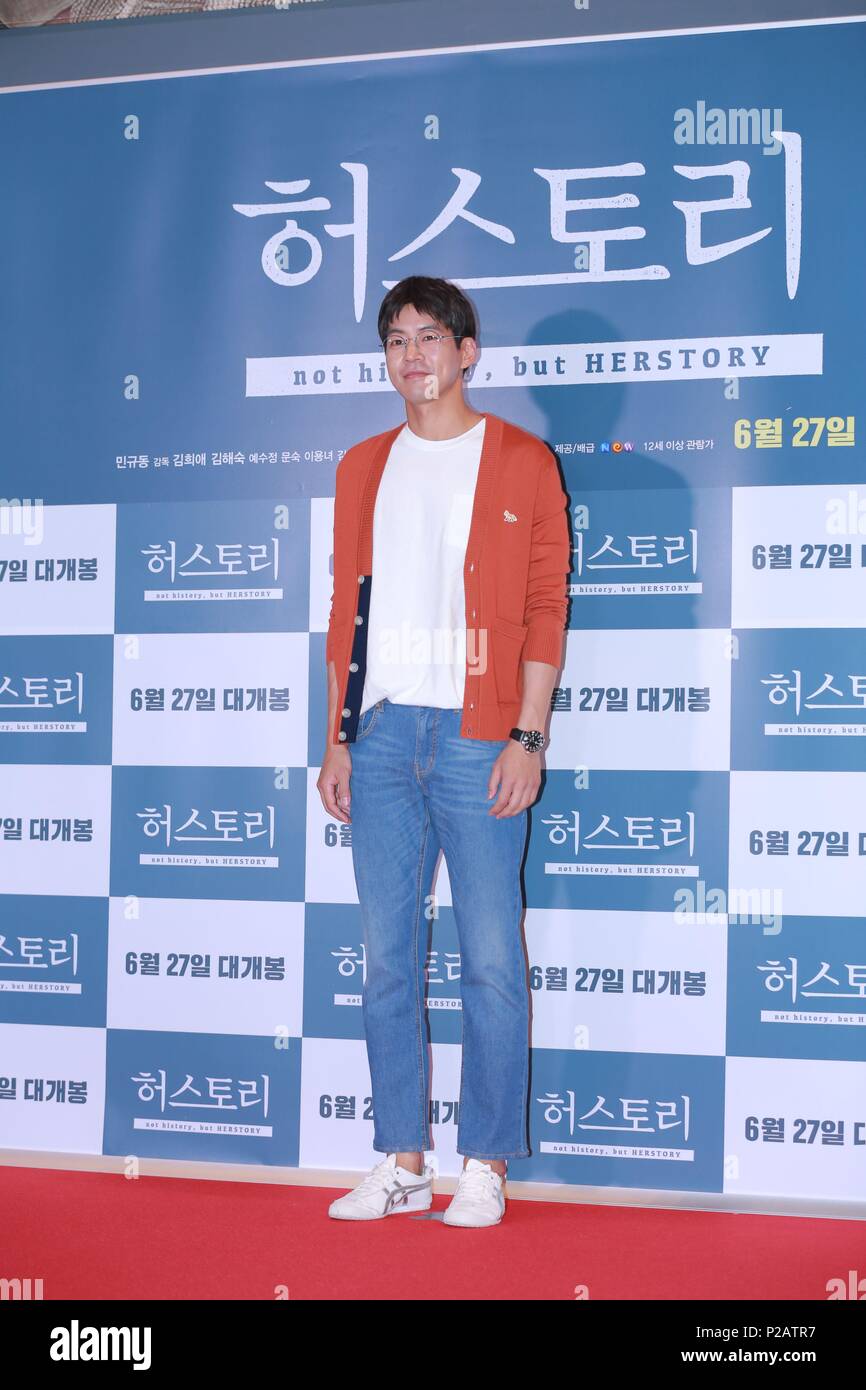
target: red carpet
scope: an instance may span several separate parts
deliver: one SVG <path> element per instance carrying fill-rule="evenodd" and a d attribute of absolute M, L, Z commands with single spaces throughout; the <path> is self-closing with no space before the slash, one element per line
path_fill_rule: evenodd
<path fill-rule="evenodd" d="M 145 1177 L 129 1181 L 118 1175 L 0 1166 L 3 1241 L 0 1277 L 42 1278 L 44 1299 L 272 1300 L 281 1284 L 295 1300 L 494 1299 L 573 1300 L 575 1286 L 586 1285 L 591 1299 L 825 1300 L 828 1279 L 866 1273 L 866 1226 L 863 1222 L 511 1201 L 500 1226 L 472 1232 L 402 1215 L 364 1224 L 333 1221 L 325 1213 L 332 1196 L 347 1190 Z M 448 1206 L 449 1194 L 434 1197 L 434 1211 Z"/>

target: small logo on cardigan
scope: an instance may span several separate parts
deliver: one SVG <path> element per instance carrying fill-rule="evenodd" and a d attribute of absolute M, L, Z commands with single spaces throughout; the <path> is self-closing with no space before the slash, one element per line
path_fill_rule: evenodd
<path fill-rule="evenodd" d="M 517 516 L 513 513 L 506 509 L 504 512 L 504 519 L 508 522 L 517 522 Z"/>

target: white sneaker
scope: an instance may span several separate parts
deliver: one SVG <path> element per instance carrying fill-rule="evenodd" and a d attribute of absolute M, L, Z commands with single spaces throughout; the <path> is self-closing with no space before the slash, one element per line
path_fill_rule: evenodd
<path fill-rule="evenodd" d="M 356 1188 L 331 1203 L 327 1215 L 338 1219 L 357 1220 L 375 1220 L 392 1214 L 426 1211 L 432 1204 L 432 1183 L 435 1170 L 427 1163 L 421 1176 L 396 1164 L 396 1154 L 391 1154 L 372 1169 Z"/>
<path fill-rule="evenodd" d="M 473 1158 L 469 1158 L 460 1176 L 457 1188 L 443 1218 L 445 1224 L 467 1227 L 479 1227 L 497 1224 L 504 1214 L 506 1202 L 503 1190 L 503 1177 L 485 1162 Z"/>

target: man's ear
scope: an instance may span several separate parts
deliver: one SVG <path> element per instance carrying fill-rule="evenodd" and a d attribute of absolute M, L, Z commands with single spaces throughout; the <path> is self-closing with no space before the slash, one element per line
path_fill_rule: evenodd
<path fill-rule="evenodd" d="M 461 352 L 466 344 L 470 343 L 474 350 L 474 356 L 471 362 L 470 362 L 463 367 L 463 372 L 465 376 L 470 377 L 478 360 L 479 352 L 477 341 L 473 338 L 469 337 L 464 337 L 460 345 Z"/>

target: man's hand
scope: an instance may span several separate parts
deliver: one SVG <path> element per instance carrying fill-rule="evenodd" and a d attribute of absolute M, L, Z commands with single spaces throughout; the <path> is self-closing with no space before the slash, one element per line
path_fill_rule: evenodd
<path fill-rule="evenodd" d="M 537 797 L 541 781 L 541 751 L 528 752 L 515 740 L 510 740 L 493 765 L 488 786 L 488 800 L 499 788 L 499 795 L 488 813 L 499 818 L 516 815 L 531 805 Z"/>
<path fill-rule="evenodd" d="M 331 816 L 344 823 L 350 823 L 350 792 L 351 756 L 347 747 L 338 747 L 330 746 L 327 750 L 316 785 L 326 812 Z"/>

